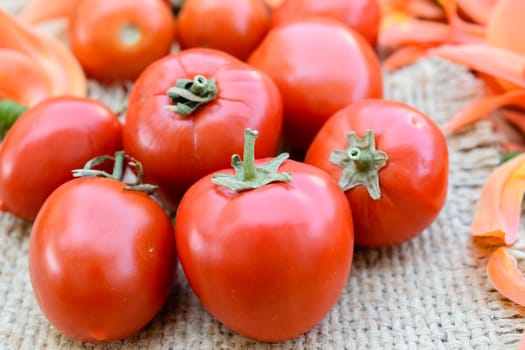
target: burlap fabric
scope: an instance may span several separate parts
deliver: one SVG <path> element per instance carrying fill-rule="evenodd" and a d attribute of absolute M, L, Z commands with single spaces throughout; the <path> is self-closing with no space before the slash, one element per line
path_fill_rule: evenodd
<path fill-rule="evenodd" d="M 260 343 L 232 333 L 206 312 L 192 292 L 180 269 L 177 282 L 165 306 L 157 317 L 139 333 L 125 340 L 103 345 L 84 344 L 65 337 L 47 322 L 36 303 L 29 280 L 27 254 L 31 225 L 8 214 L 0 214 L 0 349 L 280 349 L 516 349 L 522 331 L 525 327 L 525 309 L 510 302 L 493 289 L 486 277 L 486 261 L 491 250 L 472 241 L 469 232 L 474 207 L 483 184 L 500 159 L 497 139 L 488 122 L 480 122 L 466 131 L 447 137 L 450 154 L 450 178 L 448 195 L 445 207 L 435 222 L 418 237 L 402 245 L 384 249 L 356 249 L 350 278 L 337 304 L 316 327 L 306 334 L 294 340 L 277 344 Z M 405 102 L 423 111 L 442 124 L 471 99 L 481 93 L 482 84 L 463 68 L 435 58 L 427 58 L 407 68 L 385 74 L 386 98 Z M 90 81 L 89 94 L 116 109 L 125 102 L 127 88 L 104 88 Z"/>

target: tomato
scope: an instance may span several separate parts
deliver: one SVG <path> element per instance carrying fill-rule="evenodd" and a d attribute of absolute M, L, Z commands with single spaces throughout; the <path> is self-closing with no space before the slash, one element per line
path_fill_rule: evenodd
<path fill-rule="evenodd" d="M 319 15 L 333 18 L 340 21 L 358 32 L 372 45 L 376 44 L 381 16 L 379 4 L 376 0 L 332 0 L 328 1 L 308 0 L 286 0 L 274 9 L 272 16 L 272 26 L 276 26 L 284 23 L 288 23 L 308 16 Z"/>
<path fill-rule="evenodd" d="M 270 27 L 270 12 L 263 0 L 230 0 L 226 1 L 208 0 L 185 0 L 178 16 L 178 36 L 180 45 L 182 49 L 197 47 L 206 47 L 224 51 L 242 60 L 246 59 L 251 52 L 261 41 Z"/>
<path fill-rule="evenodd" d="M 278 89 L 268 76 L 225 53 L 212 49 L 188 49 L 166 57 L 151 65 L 136 82 L 129 97 L 123 137 L 125 151 L 142 162 L 147 181 L 158 185 L 165 198 L 175 204 L 191 184 L 210 172 L 229 166 L 232 154 L 241 152 L 243 148 L 243 130 L 247 127 L 260 130 L 261 135 L 256 152 L 257 157 L 272 156 L 277 149 L 282 122 L 282 102 Z M 193 102 L 182 96 L 192 95 Z M 206 102 L 194 102 L 204 98 Z"/>
<path fill-rule="evenodd" d="M 169 53 L 175 36 L 176 25 L 169 5 L 161 0 L 114 0 L 110 1 L 102 0 L 84 0 L 79 2 L 70 18 L 69 35 L 70 46 L 88 76 L 106 82 L 129 80 L 135 80 L 142 71 L 151 63 Z"/>
<path fill-rule="evenodd" d="M 32 287 L 37 301 L 43 313 L 52 325 L 67 336 L 86 342 L 107 342 L 124 338 L 133 334 L 146 325 L 158 312 L 165 302 L 175 281 L 177 259 L 171 222 L 159 205 L 146 194 L 138 191 L 124 190 L 125 184 L 114 179 L 97 177 L 76 178 L 57 188 L 47 199 L 37 217 L 32 228 L 29 245 L 29 270 Z"/>
<path fill-rule="evenodd" d="M 370 46 L 359 34 L 333 19 L 323 18 L 310 18 L 277 27 L 271 30 L 260 45 L 252 54 L 248 60 L 249 64 L 269 74 L 276 83 L 283 97 L 284 111 L 284 124 L 283 133 L 286 144 L 292 149 L 305 150 L 321 126 L 332 114 L 350 103 L 366 98 L 378 98 L 382 96 L 382 75 L 379 60 Z"/>
<path fill-rule="evenodd" d="M 77 97 L 54 97 L 42 101 L 29 109 L 19 117 L 7 134 L 0 148 L 0 200 L 2 208 L 25 220 L 33 220 L 42 204 L 55 188 L 72 178 L 71 170 L 83 166 L 86 161 L 101 154 L 111 154 L 122 148 L 122 126 L 117 116 L 106 106 L 97 100 Z"/>
<path fill-rule="evenodd" d="M 253 174 L 254 159 L 245 153 L 244 163 L 234 158 L 237 178 L 232 180 L 233 171 L 226 169 L 219 174 L 204 176 L 186 192 L 179 206 L 175 222 L 175 238 L 180 261 L 192 289 L 209 312 L 231 329 L 245 336 L 265 341 L 281 341 L 299 336 L 314 327 L 327 313 L 339 298 L 349 275 L 353 251 L 353 233 L 351 212 L 343 192 L 324 171 L 304 163 L 279 157 L 268 165 L 268 159 L 257 160 L 258 168 L 265 168 L 267 172 L 259 170 L 256 177 L 241 174 Z"/>
<path fill-rule="evenodd" d="M 353 212 L 356 245 L 364 246 L 389 246 L 402 243 L 418 235 L 433 222 L 443 207 L 446 198 L 448 178 L 448 152 L 445 137 L 433 120 L 423 113 L 403 103 L 373 99 L 357 102 L 335 113 L 324 125 L 314 139 L 306 154 L 305 161 L 326 171 L 339 182 L 345 193 Z"/>

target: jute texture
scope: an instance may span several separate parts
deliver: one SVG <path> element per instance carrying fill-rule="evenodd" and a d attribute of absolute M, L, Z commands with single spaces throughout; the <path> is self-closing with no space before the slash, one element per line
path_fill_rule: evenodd
<path fill-rule="evenodd" d="M 64 336 L 47 322 L 35 301 L 28 275 L 28 244 L 31 225 L 8 214 L 0 214 L 0 349 L 286 349 L 516 349 L 522 331 L 525 327 L 525 309 L 507 300 L 492 288 L 486 276 L 486 260 L 492 248 L 479 245 L 470 238 L 469 230 L 474 208 L 483 184 L 501 157 L 497 144 L 498 138 L 488 121 L 483 121 L 459 133 L 447 137 L 450 156 L 449 188 L 446 204 L 436 221 L 418 237 L 396 247 L 380 249 L 356 249 L 349 281 L 337 304 L 316 327 L 306 334 L 291 341 L 275 344 L 260 343 L 234 334 L 207 313 L 193 293 L 180 269 L 177 282 L 165 306 L 156 318 L 140 332 L 125 340 L 104 345 L 84 344 Z M 405 102 L 430 116 L 441 125 L 470 100 L 482 93 L 482 84 L 466 69 L 436 58 L 426 58 L 409 67 L 384 74 L 386 98 Z M 113 108 L 120 108 L 125 101 L 129 87 L 104 87 L 90 81 L 89 95 L 103 101 Z"/>

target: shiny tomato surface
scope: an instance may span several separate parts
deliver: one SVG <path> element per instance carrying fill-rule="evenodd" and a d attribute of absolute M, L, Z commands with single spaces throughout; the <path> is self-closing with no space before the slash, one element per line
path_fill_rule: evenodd
<path fill-rule="evenodd" d="M 346 283 L 350 271 L 353 252 L 353 233 L 351 213 L 343 192 L 325 172 L 303 163 L 286 160 L 278 171 L 292 173 L 291 182 L 275 182 L 256 189 L 238 192 L 216 185 L 211 180 L 211 175 L 201 179 L 190 188 L 182 199 L 176 216 L 175 233 L 177 248 L 182 266 L 192 288 L 207 310 L 228 327 L 245 336 L 266 341 L 281 341 L 299 336 L 313 328 L 329 311 L 338 299 Z M 220 173 L 232 173 L 228 169 Z"/>
<path fill-rule="evenodd" d="M 347 148 L 347 133 L 353 131 L 360 137 L 368 130 L 373 130 L 376 149 L 386 153 L 388 158 L 385 166 L 378 170 L 380 193 L 380 199 L 372 199 L 366 188 L 362 184 L 345 191 L 353 213 L 356 245 L 369 246 L 389 246 L 404 242 L 418 235 L 434 221 L 445 203 L 448 181 L 448 151 L 444 136 L 436 124 L 425 114 L 403 103 L 383 100 L 364 100 L 349 106 L 335 113 L 325 124 L 315 138 L 307 152 L 305 161 L 328 172 L 335 180 L 339 181 L 344 169 L 330 161 L 330 154 L 335 150 L 343 150 Z"/>
<path fill-rule="evenodd" d="M 134 86 L 129 99 L 123 138 L 125 151 L 143 163 L 146 180 L 159 186 L 161 190 L 172 203 L 177 202 L 186 190 L 198 179 L 212 172 L 229 166 L 232 154 L 242 154 L 244 142 L 243 135 L 245 127 L 261 131 L 254 154 L 259 158 L 273 155 L 277 148 L 281 133 L 282 117 L 282 101 L 278 90 L 273 82 L 266 74 L 251 67 L 230 55 L 213 49 L 188 49 L 169 56 L 154 63 L 143 73 Z M 216 98 L 203 105 L 188 115 L 183 115 L 169 108 L 174 106 L 166 91 L 180 79 L 193 79 L 198 75 L 215 81 L 217 90 Z"/>
<path fill-rule="evenodd" d="M 69 33 L 70 47 L 89 77 L 105 82 L 135 80 L 142 71 L 151 63 L 169 53 L 175 36 L 176 25 L 169 5 L 161 0 L 81 0 L 70 19 Z"/>
<path fill-rule="evenodd" d="M 107 342 L 127 337 L 144 327 L 157 313 L 165 302 L 175 280 L 177 259 L 171 222 L 157 203 L 144 193 L 123 189 L 124 183 L 112 179 L 92 177 L 71 180 L 58 188 L 45 202 L 32 227 L 29 248 L 29 269 L 32 287 L 37 301 L 43 313 L 52 325 L 68 336 L 82 341 L 93 342 Z"/>
<path fill-rule="evenodd" d="M 284 127 L 283 131 L 285 142 L 290 148 L 305 150 L 321 126 L 333 113 L 351 103 L 362 99 L 382 97 L 382 75 L 379 60 L 370 46 L 362 37 L 336 20 L 317 17 L 307 19 L 276 27 L 271 30 L 260 45 L 248 59 L 248 63 L 270 75 L 277 85 L 283 98 L 284 110 Z"/>
<path fill-rule="evenodd" d="M 32 107 L 22 114 L 9 131 L 0 147 L 0 200 L 2 208 L 25 220 L 33 220 L 42 204 L 55 188 L 72 178 L 71 170 L 82 167 L 87 161 L 96 156 L 111 154 L 122 148 L 122 126 L 118 118 L 109 108 L 99 101 L 92 99 L 73 97 L 55 97 L 43 101 Z"/>
<path fill-rule="evenodd" d="M 242 60 L 246 59 L 264 37 L 270 26 L 270 12 L 263 0 L 230 0 L 226 1 L 208 0 L 187 0 L 183 2 L 182 8 L 178 16 L 178 37 L 181 48 L 207 47 L 224 51 Z"/>
<path fill-rule="evenodd" d="M 323 1 L 315 0 L 285 0 L 273 10 L 272 17 L 272 26 L 288 23 L 310 16 L 324 16 L 336 19 L 360 33 L 370 44 L 374 46 L 377 40 L 381 15 L 380 8 L 377 0 L 328 0 Z"/>

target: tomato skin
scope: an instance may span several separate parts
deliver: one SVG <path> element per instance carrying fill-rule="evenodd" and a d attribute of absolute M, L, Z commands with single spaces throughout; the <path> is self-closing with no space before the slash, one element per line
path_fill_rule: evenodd
<path fill-rule="evenodd" d="M 261 41 L 270 27 L 270 11 L 262 0 L 230 0 L 226 1 L 206 0 L 185 0 L 178 16 L 178 38 L 182 49 L 198 47 L 206 47 L 224 51 L 242 60 L 246 60 L 251 52 Z"/>
<path fill-rule="evenodd" d="M 349 27 L 357 31 L 373 46 L 376 44 L 381 16 L 379 4 L 376 0 L 332 0 L 328 1 L 308 0 L 285 0 L 273 10 L 272 17 L 272 26 L 276 26 L 294 21 L 310 16 L 317 15 L 329 17 L 340 21 Z"/>
<path fill-rule="evenodd" d="M 114 0 L 110 1 L 102 0 L 82 0 L 76 7 L 70 19 L 69 34 L 71 48 L 89 77 L 105 82 L 135 80 L 142 71 L 151 63 L 169 53 L 176 34 L 176 25 L 169 5 L 161 0 Z M 124 32 L 134 34 L 122 37 Z"/>
<path fill-rule="evenodd" d="M 122 148 L 122 126 L 116 115 L 106 106 L 97 100 L 77 97 L 55 97 L 44 100 L 23 113 L 8 132 L 0 148 L 0 200 L 2 208 L 23 219 L 30 221 L 34 219 L 40 207 L 53 190 L 63 183 L 73 178 L 71 173 L 72 169 L 81 168 L 87 161 L 96 156 L 111 154 Z"/>
<path fill-rule="evenodd" d="M 87 342 L 106 342 L 124 338 L 138 331 L 152 319 L 166 301 L 175 280 L 177 259 L 171 223 L 161 208 L 143 192 L 123 190 L 124 184 L 112 179 L 91 177 L 71 180 L 54 191 L 43 206 L 33 225 L 29 246 L 29 272 L 36 299 L 47 319 L 59 330 L 70 337 Z"/>
<path fill-rule="evenodd" d="M 180 260 L 191 287 L 205 307 L 219 320 L 236 332 L 255 339 L 266 341 L 280 341 L 296 337 L 309 330 L 324 317 L 340 296 L 350 271 L 353 252 L 353 233 L 351 213 L 343 193 L 333 181 L 321 170 L 293 160 L 286 160 L 279 171 L 292 173 L 292 180 L 288 183 L 273 183 L 258 189 L 237 193 L 225 188 L 214 185 L 207 175 L 190 188 L 181 201 L 175 221 L 175 239 Z M 233 173 L 227 169 L 220 173 Z"/>
<path fill-rule="evenodd" d="M 124 128 L 123 139 L 126 152 L 142 162 L 147 181 L 159 185 L 161 190 L 172 203 L 176 203 L 194 182 L 213 171 L 229 167 L 232 155 L 242 153 L 244 141 L 243 132 L 246 127 L 259 130 L 261 135 L 258 139 L 255 154 L 259 158 L 273 155 L 278 146 L 282 121 L 282 102 L 278 89 L 268 76 L 225 53 L 211 49 L 189 49 L 169 56 L 156 62 L 143 73 L 134 86 L 128 101 L 128 108 Z M 192 79 L 197 73 L 217 81 L 218 97 L 186 117 L 164 108 L 171 104 L 166 92 L 180 78 Z"/>
<path fill-rule="evenodd" d="M 343 169 L 329 161 L 329 154 L 336 149 L 345 149 L 347 145 L 346 132 L 353 130 L 360 136 L 369 128 L 375 133 L 376 149 L 386 152 L 388 156 L 387 165 L 379 170 L 379 183 L 381 190 L 381 197 L 375 201 L 371 198 L 364 186 L 359 185 L 345 192 L 353 212 L 356 245 L 376 247 L 400 244 L 418 235 L 433 222 L 442 208 L 446 199 L 448 180 L 448 150 L 444 136 L 436 124 L 429 117 L 413 108 L 399 102 L 376 100 L 359 101 L 339 111 L 332 116 L 318 133 L 307 152 L 305 162 L 327 171 L 334 179 L 339 180 Z"/>
<path fill-rule="evenodd" d="M 319 18 L 310 18 L 273 28 L 246 62 L 268 74 L 276 83 L 283 97 L 284 115 L 283 135 L 286 142 L 291 148 L 305 150 L 326 119 L 338 110 L 351 103 L 366 98 L 382 98 L 382 75 L 379 60 L 370 46 L 359 34 L 335 20 L 317 17 Z"/>

